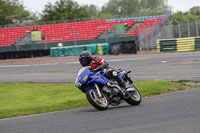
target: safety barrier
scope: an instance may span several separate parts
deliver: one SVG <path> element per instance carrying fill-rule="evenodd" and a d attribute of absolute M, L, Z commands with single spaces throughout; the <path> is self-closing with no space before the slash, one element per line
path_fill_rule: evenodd
<path fill-rule="evenodd" d="M 200 50 L 200 38 L 196 38 L 195 41 L 195 50 Z"/>
<path fill-rule="evenodd" d="M 160 52 L 172 52 L 176 51 L 180 52 L 185 51 L 191 51 L 200 50 L 200 38 L 198 37 L 188 37 L 190 38 L 185 38 L 169 39 L 165 39 L 157 40 L 157 51 Z"/>
<path fill-rule="evenodd" d="M 176 42 L 177 46 L 177 51 L 194 51 L 195 49 L 195 38 L 179 38 L 181 39 L 177 39 L 177 44 Z"/>
<path fill-rule="evenodd" d="M 107 43 L 101 43 L 103 44 L 98 44 L 82 45 L 71 46 L 61 47 L 54 47 L 50 49 L 50 56 L 53 57 L 71 56 L 76 56 L 80 54 L 81 52 L 86 50 L 90 52 L 93 55 L 102 55 L 109 54 L 109 46 L 111 46 Z"/>
<path fill-rule="evenodd" d="M 2 47 L 0 47 L 0 60 L 3 59 L 8 59 L 23 58 L 36 57 L 49 56 L 50 54 L 50 48 L 57 47 L 58 45 L 58 43 L 52 43 L 40 44 L 36 44 L 32 43 L 34 44 L 20 45 L 18 46 L 14 45 Z M 64 47 L 70 46 L 74 46 L 76 43 L 76 46 L 82 45 L 95 44 L 102 44 L 106 42 L 107 43 L 111 44 L 117 42 L 135 40 L 133 41 L 137 42 L 137 39 L 138 40 L 137 36 L 131 36 L 127 37 L 115 37 L 104 39 L 105 38 L 99 39 L 85 40 L 75 41 L 77 42 L 72 41 L 64 42 L 59 42 L 62 43 Z M 139 48 L 138 43 L 136 43 L 137 46 Z M 92 47 L 89 47 L 88 45 L 88 47 L 92 49 Z M 107 51 L 109 50 L 108 48 Z M 96 53 L 97 55 L 97 52 Z"/>

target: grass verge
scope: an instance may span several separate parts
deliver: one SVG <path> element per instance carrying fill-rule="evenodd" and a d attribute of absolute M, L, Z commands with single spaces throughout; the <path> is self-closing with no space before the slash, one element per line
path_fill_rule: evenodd
<path fill-rule="evenodd" d="M 65 110 L 76 108 L 85 107 L 90 106 L 84 94 L 80 91 L 72 84 L 53 84 L 19 83 L 0 83 L 0 119 L 5 118 L 20 116 L 50 112 Z M 157 95 L 165 93 L 188 89 L 198 87 L 197 85 L 182 85 L 177 82 L 173 82 L 157 80 L 153 80 L 151 81 L 139 81 L 135 82 L 135 86 L 140 90 L 142 97 L 148 97 L 153 95 Z"/>

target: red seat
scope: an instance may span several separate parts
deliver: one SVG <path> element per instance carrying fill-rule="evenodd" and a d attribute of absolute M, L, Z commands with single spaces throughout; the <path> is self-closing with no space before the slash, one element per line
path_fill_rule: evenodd
<path fill-rule="evenodd" d="M 0 31 L 0 46 L 7 46 L 12 45 L 15 43 L 16 39 L 19 39 L 26 35 L 27 31 L 30 31 L 37 30 L 42 32 L 42 36 L 46 35 L 46 43 L 50 42 L 69 41 L 73 41 L 74 39 L 74 33 L 76 33 L 76 39 L 79 40 L 85 40 L 97 38 L 100 34 L 106 30 L 107 30 L 111 29 L 114 25 L 119 24 L 121 24 L 128 23 L 130 27 L 134 22 L 133 20 L 119 21 L 106 22 L 105 20 L 98 20 L 94 21 L 74 22 L 70 23 L 54 24 L 43 25 L 33 26 L 18 27 L 8 28 L 1 28 Z M 39 43 L 43 43 L 45 42 L 44 40 Z"/>
<path fill-rule="evenodd" d="M 155 24 L 158 26 L 163 22 L 167 20 L 169 18 L 167 17 L 159 18 L 161 17 L 157 18 L 147 19 L 139 25 L 141 33 L 142 34 L 143 34 L 146 32 L 144 31 L 151 27 L 155 29 Z M 135 28 L 127 34 L 124 36 L 133 36 L 138 35 L 138 28 Z"/>

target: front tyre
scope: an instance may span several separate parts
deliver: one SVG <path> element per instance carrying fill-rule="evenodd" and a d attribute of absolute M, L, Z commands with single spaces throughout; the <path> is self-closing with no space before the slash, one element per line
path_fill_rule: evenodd
<path fill-rule="evenodd" d="M 141 103 L 142 99 L 142 98 L 139 91 L 138 90 L 134 85 L 132 85 L 130 86 L 134 88 L 134 91 L 127 92 L 128 96 L 129 95 L 131 96 L 125 99 L 124 100 L 129 104 L 133 106 L 138 105 Z"/>
<path fill-rule="evenodd" d="M 90 89 L 92 90 L 88 90 L 86 93 L 86 96 L 90 104 L 97 109 L 101 111 L 104 110 L 106 110 L 108 107 L 108 101 L 104 96 L 101 98 L 99 98 L 98 94 L 96 89 Z"/>

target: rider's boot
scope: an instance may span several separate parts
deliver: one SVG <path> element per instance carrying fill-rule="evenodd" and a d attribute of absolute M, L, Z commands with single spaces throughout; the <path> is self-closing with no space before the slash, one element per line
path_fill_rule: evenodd
<path fill-rule="evenodd" d="M 126 88 L 126 84 L 124 80 L 120 77 L 119 77 L 118 73 L 114 70 L 110 69 L 112 70 L 108 70 L 107 75 L 109 77 L 114 79 L 118 82 L 119 86 L 123 88 L 125 91 L 127 87 Z"/>
<path fill-rule="evenodd" d="M 124 80 L 121 84 L 123 85 L 121 85 L 123 89 L 124 87 L 125 91 L 127 89 L 126 82 Z"/>
<path fill-rule="evenodd" d="M 123 79 L 118 76 L 117 77 L 116 79 L 120 86 L 121 87 L 125 90 L 127 89 L 126 83 Z"/>

